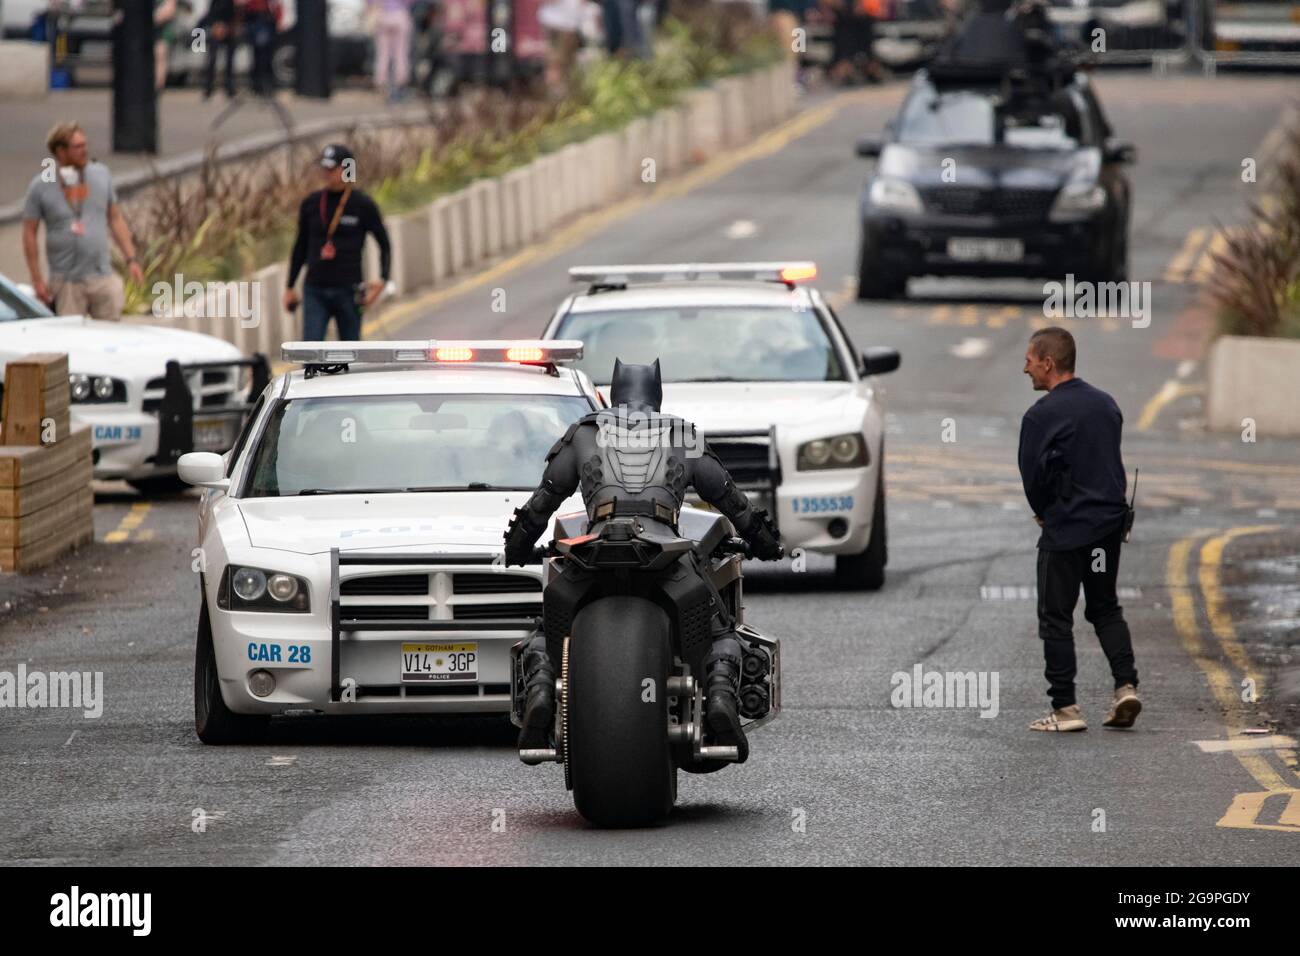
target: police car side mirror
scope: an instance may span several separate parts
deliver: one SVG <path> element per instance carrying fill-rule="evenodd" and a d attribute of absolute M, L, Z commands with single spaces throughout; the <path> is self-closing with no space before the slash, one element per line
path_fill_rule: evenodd
<path fill-rule="evenodd" d="M 220 455 L 209 452 L 191 452 L 181 456 L 178 462 L 178 475 L 185 483 L 201 487 L 225 490 L 229 489 L 230 481 L 225 475 L 225 463 Z"/>
<path fill-rule="evenodd" d="M 1134 164 L 1137 160 L 1137 150 L 1134 144 L 1127 142 L 1108 142 L 1104 151 L 1105 160 L 1111 163 Z"/>
<path fill-rule="evenodd" d="M 864 137 L 857 141 L 855 149 L 857 156 L 864 158 L 878 158 L 881 154 L 885 144 L 883 139 L 879 137 Z"/>
<path fill-rule="evenodd" d="M 895 349 L 887 347 L 872 347 L 863 351 L 861 373 L 867 376 L 883 374 L 897 370 L 900 366 L 901 358 L 900 353 Z"/>

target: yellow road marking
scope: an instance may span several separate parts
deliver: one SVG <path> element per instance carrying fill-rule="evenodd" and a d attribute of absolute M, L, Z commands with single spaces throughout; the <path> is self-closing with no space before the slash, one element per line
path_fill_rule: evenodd
<path fill-rule="evenodd" d="M 1271 830 L 1289 832 L 1300 832 L 1300 790 L 1292 789 L 1282 789 L 1238 794 L 1234 797 L 1231 805 L 1216 825 L 1221 827 Z M 1289 794 L 1287 802 L 1280 816 L 1277 824 L 1261 824 L 1255 822 L 1267 799 L 1283 794 Z"/>
<path fill-rule="evenodd" d="M 959 311 L 959 325 L 964 326 L 975 326 L 979 324 L 980 314 L 979 310 L 975 306 L 969 305 L 961 307 Z"/>
<path fill-rule="evenodd" d="M 1227 543 L 1237 537 L 1277 530 L 1277 524 L 1235 528 L 1206 542 L 1200 552 L 1199 581 L 1205 601 L 1206 613 L 1212 630 L 1232 664 L 1245 676 L 1254 680 L 1257 700 L 1262 691 L 1262 683 L 1244 649 L 1237 640 L 1230 615 L 1226 612 L 1222 595 L 1219 586 L 1223 550 Z"/>
<path fill-rule="evenodd" d="M 1204 385 L 1197 383 L 1185 383 L 1172 379 L 1165 382 L 1161 388 L 1145 405 L 1135 427 L 1137 431 L 1146 431 L 1153 425 L 1161 412 L 1169 404 L 1177 399 L 1189 395 L 1204 393 Z"/>
<path fill-rule="evenodd" d="M 1234 740 L 1214 740 L 1196 741 L 1196 745 L 1205 753 L 1214 753 L 1240 751 L 1263 750 L 1294 746 L 1295 742 L 1292 738 L 1281 735 L 1268 735 L 1238 738 Z"/>
<path fill-rule="evenodd" d="M 136 503 L 131 506 L 127 513 L 121 520 L 116 528 L 106 534 L 105 539 L 106 543 L 119 543 L 128 539 L 132 531 L 136 530 L 146 518 L 152 506 L 150 503 Z"/>
<path fill-rule="evenodd" d="M 1006 306 L 988 317 L 987 322 L 988 327 L 993 328 L 1004 328 L 1009 320 L 1019 320 L 1022 316 L 1021 308 L 1017 306 Z"/>
<path fill-rule="evenodd" d="M 1213 255 L 1221 255 L 1226 252 L 1228 235 L 1225 231 L 1218 231 L 1213 236 L 1208 247 L 1203 251 L 1198 260 L 1194 275 L 1195 282 L 1205 282 L 1212 273 L 1215 266 Z"/>
<path fill-rule="evenodd" d="M 1163 278 L 1170 282 L 1181 282 L 1186 281 L 1188 271 L 1195 260 L 1206 239 L 1207 233 L 1206 228 L 1196 228 L 1189 232 L 1180 250 L 1170 262 L 1166 268 Z"/>
<path fill-rule="evenodd" d="M 1199 530 L 1171 545 L 1167 562 L 1166 577 L 1176 631 L 1184 648 L 1207 677 L 1211 692 L 1224 715 L 1229 739 L 1244 726 L 1241 700 L 1235 678 L 1220 661 L 1209 653 L 1197 626 L 1194 599 L 1187 568 L 1193 545 L 1208 532 Z M 1300 807 L 1288 806 L 1284 812 L 1286 820 L 1277 826 L 1254 823 L 1267 797 L 1277 794 L 1294 794 L 1298 791 L 1277 772 L 1263 753 L 1233 748 L 1229 751 L 1265 792 L 1236 795 L 1227 811 L 1216 825 L 1221 827 L 1269 829 L 1300 833 Z M 1278 526 L 1252 526 L 1232 529 L 1213 539 L 1199 551 L 1201 586 L 1211 585 L 1205 594 L 1207 613 L 1221 648 L 1235 664 L 1238 655 L 1228 650 L 1228 643 L 1236 644 L 1230 621 L 1221 611 L 1222 601 L 1217 588 L 1217 572 L 1207 577 L 1206 562 L 1216 564 L 1221 560 L 1223 544 L 1235 537 L 1272 530 Z"/>
<path fill-rule="evenodd" d="M 953 310 L 950 306 L 945 305 L 932 308 L 928 324 L 948 324 L 951 319 Z"/>

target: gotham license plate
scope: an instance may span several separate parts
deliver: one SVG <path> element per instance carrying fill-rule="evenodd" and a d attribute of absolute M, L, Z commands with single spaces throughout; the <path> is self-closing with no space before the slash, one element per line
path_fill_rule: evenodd
<path fill-rule="evenodd" d="M 401 682 L 462 681 L 477 681 L 477 643 L 403 643 L 401 649 Z"/>

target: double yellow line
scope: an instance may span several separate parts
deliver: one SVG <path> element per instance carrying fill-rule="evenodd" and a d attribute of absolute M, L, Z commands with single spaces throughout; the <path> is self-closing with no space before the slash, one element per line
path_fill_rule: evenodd
<path fill-rule="evenodd" d="M 1241 526 L 1202 540 L 1210 532 L 1199 531 L 1176 542 L 1169 550 L 1166 573 L 1175 627 L 1183 647 L 1206 676 L 1212 694 L 1224 716 L 1229 740 L 1246 728 L 1243 694 L 1248 681 L 1253 682 L 1254 700 L 1263 693 L 1263 680 L 1238 639 L 1220 587 L 1222 559 L 1226 546 L 1236 538 L 1279 530 L 1277 525 Z M 1262 750 L 1231 750 L 1232 754 L 1263 790 L 1237 795 L 1217 825 L 1225 827 L 1281 830 L 1300 833 L 1300 789 L 1278 771 Z M 1254 821 L 1268 798 L 1276 794 L 1291 794 L 1277 825 L 1258 824 Z M 1197 618 L 1195 592 L 1188 569 L 1195 550 L 1196 581 L 1201 593 L 1212 640 L 1205 640 Z"/>

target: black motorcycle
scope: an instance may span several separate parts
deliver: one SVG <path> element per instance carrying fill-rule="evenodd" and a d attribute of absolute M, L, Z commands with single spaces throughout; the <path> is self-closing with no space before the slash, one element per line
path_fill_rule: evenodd
<path fill-rule="evenodd" d="M 586 513 L 559 515 L 546 561 L 543 622 L 550 659 L 559 662 L 553 749 L 519 751 L 524 763 L 562 762 L 565 781 L 580 815 L 598 826 L 653 826 L 667 819 L 677 796 L 677 771 L 713 773 L 740 758 L 736 747 L 704 744 L 703 662 L 713 643 L 711 626 L 717 607 L 733 621 L 744 651 L 740 700 L 746 735 L 775 719 L 780 709 L 780 644 L 743 623 L 741 564 L 749 549 L 723 515 L 688 507 L 681 510 L 676 527 L 649 517 L 613 517 L 597 522 L 585 533 Z M 522 641 L 512 649 L 514 683 L 512 720 L 522 727 L 525 697 Z"/>

